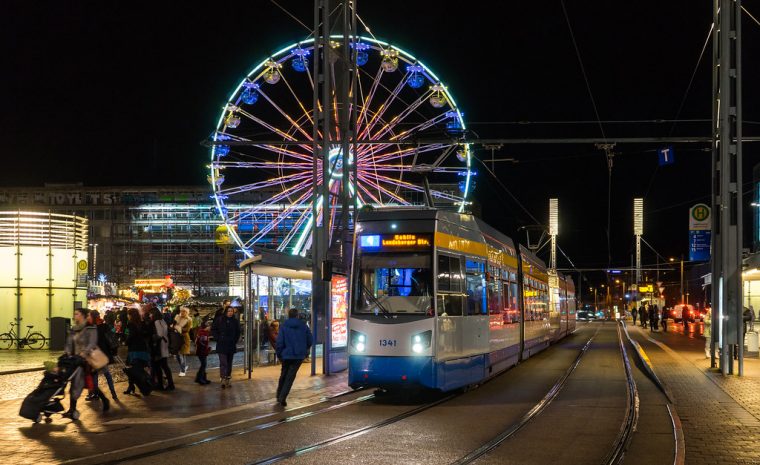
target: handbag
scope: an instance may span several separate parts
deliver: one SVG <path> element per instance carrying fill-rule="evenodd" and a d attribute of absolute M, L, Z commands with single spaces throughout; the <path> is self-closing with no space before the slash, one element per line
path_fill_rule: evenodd
<path fill-rule="evenodd" d="M 84 353 L 84 357 L 87 362 L 92 368 L 94 370 L 98 370 L 108 365 L 109 359 L 101 349 L 96 347 Z"/>

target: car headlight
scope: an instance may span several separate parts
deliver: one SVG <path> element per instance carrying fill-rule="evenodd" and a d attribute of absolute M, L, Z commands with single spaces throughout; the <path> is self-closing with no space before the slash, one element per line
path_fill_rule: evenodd
<path fill-rule="evenodd" d="M 424 332 L 418 333 L 412 336 L 411 340 L 412 346 L 412 351 L 416 354 L 421 353 L 430 347 L 432 336 L 432 329 Z"/>
<path fill-rule="evenodd" d="M 358 352 L 364 352 L 366 349 L 366 335 L 354 330 L 350 330 L 350 341 L 351 347 L 355 349 Z"/>

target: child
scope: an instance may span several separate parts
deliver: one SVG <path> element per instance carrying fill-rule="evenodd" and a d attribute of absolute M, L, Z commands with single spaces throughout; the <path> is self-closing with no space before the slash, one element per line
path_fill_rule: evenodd
<path fill-rule="evenodd" d="M 209 342 L 210 338 L 210 333 L 209 328 L 210 322 L 206 321 L 199 326 L 196 332 L 195 340 L 196 350 L 196 354 L 199 358 L 200 366 L 195 378 L 195 382 L 202 385 L 210 384 L 210 382 L 207 378 L 206 373 L 207 357 L 210 352 L 210 346 Z"/>

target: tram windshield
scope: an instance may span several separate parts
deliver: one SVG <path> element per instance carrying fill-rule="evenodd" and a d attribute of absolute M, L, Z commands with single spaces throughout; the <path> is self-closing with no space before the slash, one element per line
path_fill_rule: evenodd
<path fill-rule="evenodd" d="M 361 255 L 359 269 L 359 290 L 356 294 L 357 301 L 354 307 L 354 313 L 361 314 L 425 314 L 432 315 L 432 281 L 431 258 L 430 254 L 413 253 L 401 254 L 376 253 Z"/>

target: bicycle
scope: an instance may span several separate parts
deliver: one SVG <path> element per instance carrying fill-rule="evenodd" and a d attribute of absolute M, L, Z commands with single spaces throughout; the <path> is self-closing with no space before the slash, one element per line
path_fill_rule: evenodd
<path fill-rule="evenodd" d="M 14 331 L 14 327 L 21 326 L 14 323 L 10 323 L 10 332 L 0 334 L 0 349 L 10 349 L 15 342 L 20 350 L 26 346 L 32 349 L 37 350 L 41 349 L 46 345 L 47 341 L 44 335 L 38 332 L 31 332 L 33 325 L 28 325 L 26 335 L 22 338 Z"/>

